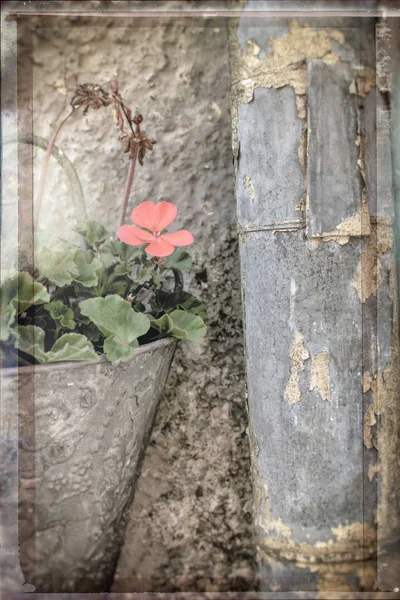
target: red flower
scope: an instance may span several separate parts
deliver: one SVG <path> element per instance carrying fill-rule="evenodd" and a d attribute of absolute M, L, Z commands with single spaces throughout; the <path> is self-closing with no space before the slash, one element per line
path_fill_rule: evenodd
<path fill-rule="evenodd" d="M 149 201 L 141 203 L 132 212 L 131 218 L 134 224 L 138 225 L 144 229 L 127 225 L 123 225 L 119 228 L 118 233 L 119 239 L 129 245 L 138 246 L 147 243 L 146 252 L 152 256 L 157 257 L 163 257 L 171 255 L 174 251 L 174 246 L 186 246 L 193 243 L 193 236 L 188 230 L 182 230 L 172 233 L 162 233 L 162 231 L 172 223 L 176 217 L 178 212 L 176 206 L 169 202 L 163 201 L 158 204 Z"/>

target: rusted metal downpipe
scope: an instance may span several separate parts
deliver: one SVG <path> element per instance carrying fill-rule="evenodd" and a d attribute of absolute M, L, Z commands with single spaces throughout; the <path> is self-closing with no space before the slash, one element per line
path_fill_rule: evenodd
<path fill-rule="evenodd" d="M 396 279 L 393 249 L 393 193 L 390 154 L 390 109 L 383 68 L 387 39 L 386 24 L 370 18 L 312 18 L 289 20 L 268 15 L 254 19 L 244 14 L 230 24 L 230 48 L 232 87 L 232 122 L 246 345 L 249 415 L 255 516 L 259 534 L 259 563 L 263 590 L 280 591 L 313 590 L 334 591 L 392 589 L 379 553 L 394 547 L 400 537 L 390 505 L 397 495 L 389 474 L 396 464 L 396 436 L 390 433 L 398 420 L 399 358 Z M 248 2 L 243 11 L 259 8 L 261 3 Z"/>

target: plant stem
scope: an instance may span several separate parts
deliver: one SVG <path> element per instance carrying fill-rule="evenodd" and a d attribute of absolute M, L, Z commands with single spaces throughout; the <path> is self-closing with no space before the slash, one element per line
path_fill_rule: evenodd
<path fill-rule="evenodd" d="M 67 114 L 67 115 L 57 126 L 50 140 L 49 144 L 47 148 L 45 157 L 40 176 L 38 193 L 36 199 L 36 209 L 35 230 L 39 229 L 38 228 L 40 212 L 45 186 L 46 177 L 50 160 L 57 136 L 61 129 L 64 124 L 68 119 L 77 109 L 75 108 Z"/>
<path fill-rule="evenodd" d="M 133 181 L 135 170 L 136 162 L 138 154 L 139 146 L 137 143 L 134 149 L 132 158 L 130 158 L 128 175 L 124 192 L 121 208 L 120 214 L 119 227 L 125 223 L 126 213 Z M 115 234 L 115 241 L 118 237 L 117 231 Z"/>
<path fill-rule="evenodd" d="M 150 286 L 145 295 L 140 301 L 144 304 L 146 300 L 150 297 L 151 293 L 153 292 L 155 288 L 154 284 Z"/>

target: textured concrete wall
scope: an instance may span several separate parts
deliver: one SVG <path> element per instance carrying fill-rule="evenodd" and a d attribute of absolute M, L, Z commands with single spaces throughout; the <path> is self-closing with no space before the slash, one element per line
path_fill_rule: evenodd
<path fill-rule="evenodd" d="M 34 33 L 34 134 L 48 137 L 70 99 L 75 83 L 96 82 L 104 85 L 117 76 L 125 103 L 144 114 L 144 129 L 158 142 L 142 168 L 138 166 L 129 208 L 144 200 L 169 200 L 179 205 L 178 226 L 190 229 L 196 238 L 192 250 L 196 267 L 188 283 L 208 304 L 209 334 L 203 346 L 181 345 L 176 355 L 138 487 L 115 585 L 115 591 L 253 589 L 255 568 L 251 510 L 242 335 L 230 133 L 229 88 L 226 23 L 219 20 L 177 25 L 171 20 L 140 28 L 138 22 L 116 22 L 110 27 L 90 25 L 90 20 L 76 20 L 68 27 L 39 26 Z M 72 117 L 57 141 L 74 164 L 82 182 L 88 214 L 112 229 L 116 224 L 128 166 L 127 155 L 122 154 L 110 113 L 108 109 Z M 74 218 L 66 177 L 57 165 L 52 165 L 41 216 L 41 226 L 66 232 L 73 224 Z M 37 151 L 36 181 L 42 153 Z"/>

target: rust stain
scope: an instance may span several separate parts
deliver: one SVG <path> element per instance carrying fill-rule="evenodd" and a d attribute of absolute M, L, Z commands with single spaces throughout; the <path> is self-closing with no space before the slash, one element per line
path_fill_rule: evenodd
<path fill-rule="evenodd" d="M 376 538 L 376 531 L 365 522 L 357 522 L 352 524 L 332 528 L 332 538 L 326 541 L 319 541 L 314 544 L 306 543 L 296 543 L 293 539 L 292 529 L 280 518 L 273 518 L 270 504 L 268 486 L 258 473 L 256 458 L 258 451 L 258 447 L 253 435 L 250 433 L 250 445 L 252 460 L 251 464 L 254 504 L 254 515 L 256 523 L 265 534 L 260 539 L 260 551 L 268 554 L 271 559 L 293 561 L 298 566 L 317 570 L 324 565 L 340 562 L 351 562 L 359 560 L 365 560 L 375 552 Z"/>
<path fill-rule="evenodd" d="M 359 600 L 360 596 L 359 589 L 368 590 L 372 589 L 376 579 L 376 563 L 373 559 L 372 561 L 365 561 L 345 563 L 320 565 L 310 568 L 310 572 L 318 572 L 317 588 L 318 592 L 315 596 L 315 600 L 335 600 L 340 597 L 344 600 Z M 374 596 L 375 600 L 378 600 L 378 596 Z"/>
<path fill-rule="evenodd" d="M 380 552 L 384 553 L 393 540 L 400 535 L 400 530 L 398 518 L 398 505 L 400 498 L 400 490 L 398 484 L 400 473 L 400 399 L 399 395 L 400 383 L 400 349 L 396 271 L 395 257 L 392 251 L 390 269 L 390 294 L 393 304 L 393 317 L 389 359 L 383 372 L 378 371 L 374 377 L 368 372 L 364 373 L 363 380 L 363 393 L 372 392 L 372 402 L 366 413 L 364 420 L 364 443 L 367 448 L 379 446 L 379 465 L 372 465 L 367 474 L 371 480 L 379 469 L 380 484 L 379 489 L 379 501 L 377 513 L 377 522 L 379 526 L 379 538 Z M 386 253 L 392 245 L 392 228 L 384 227 L 382 235 L 378 235 L 376 239 L 377 253 Z M 377 441 L 371 432 L 371 428 L 376 422 L 376 415 L 379 415 L 379 427 L 377 431 Z"/>
<path fill-rule="evenodd" d="M 355 523 L 349 526 L 343 528 L 343 533 L 340 527 L 334 529 L 338 530 L 340 539 L 331 538 L 327 541 L 320 541 L 314 544 L 302 543 L 295 543 L 290 533 L 291 529 L 280 520 L 273 520 L 274 526 L 264 532 L 272 531 L 276 533 L 275 523 L 279 523 L 276 528 L 284 530 L 285 535 L 277 539 L 269 537 L 262 538 L 260 547 L 272 557 L 281 560 L 293 562 L 298 566 L 302 565 L 310 569 L 315 568 L 319 570 L 320 564 L 330 564 L 340 562 L 351 562 L 359 560 L 365 560 L 374 554 L 376 545 L 376 531 L 365 522 Z"/>
<path fill-rule="evenodd" d="M 243 178 L 243 182 L 244 186 L 248 191 L 251 199 L 253 200 L 255 191 L 254 192 L 254 187 L 251 176 L 246 174 Z"/>
<path fill-rule="evenodd" d="M 350 582 L 355 573 L 360 580 L 369 581 L 375 572 L 376 564 L 372 561 L 370 566 L 367 559 L 374 554 L 376 545 L 376 532 L 364 522 L 360 522 L 332 528 L 332 538 L 326 541 L 319 541 L 314 544 L 306 543 L 296 543 L 293 539 L 292 529 L 280 518 L 274 518 L 271 510 L 268 487 L 258 473 L 257 464 L 258 446 L 254 436 L 250 431 L 250 447 L 252 460 L 251 464 L 254 502 L 254 515 L 256 523 L 264 534 L 259 539 L 258 557 L 265 560 L 273 567 L 278 565 L 282 560 L 292 562 L 298 567 L 318 574 L 318 590 L 338 589 L 335 582 L 335 577 L 339 576 L 341 590 L 352 589 Z M 362 568 L 359 573 L 355 561 L 361 561 Z"/>
<path fill-rule="evenodd" d="M 330 356 L 328 352 L 324 352 L 316 355 L 312 358 L 312 363 L 310 387 L 309 386 L 310 391 L 318 389 L 322 399 L 330 402 L 330 392 L 329 369 L 329 362 Z"/>
<path fill-rule="evenodd" d="M 307 155 L 307 131 L 304 131 L 298 149 L 298 155 L 300 163 L 303 168 L 303 172 L 304 171 L 306 167 Z"/>
<path fill-rule="evenodd" d="M 377 385 L 377 403 L 380 419 L 378 432 L 379 446 L 379 465 L 380 495 L 377 516 L 379 527 L 380 548 L 383 552 L 394 538 L 398 538 L 400 534 L 400 528 L 398 516 L 398 507 L 400 499 L 400 489 L 398 483 L 400 476 L 400 398 L 399 394 L 400 386 L 400 337 L 398 316 L 399 312 L 397 292 L 396 269 L 395 256 L 392 252 L 391 261 L 391 271 L 390 284 L 392 289 L 393 307 L 393 320 L 390 350 L 390 357 L 383 374 L 379 377 Z"/>
<path fill-rule="evenodd" d="M 374 445 L 373 441 L 372 428 L 377 422 L 376 415 L 378 414 L 376 406 L 372 403 L 368 408 L 364 416 L 363 433 L 364 444 L 367 449 L 371 449 Z"/>
<path fill-rule="evenodd" d="M 265 482 L 263 485 L 263 501 L 262 522 L 262 526 L 264 530 L 267 534 L 273 534 L 280 538 L 291 540 L 292 536 L 292 530 L 288 526 L 284 524 L 281 518 L 275 519 L 272 517 L 270 508 L 269 499 L 268 487 Z"/>
<path fill-rule="evenodd" d="M 300 201 L 296 207 L 296 210 L 300 212 L 304 212 L 306 209 L 306 194 L 304 193 Z"/>
<path fill-rule="evenodd" d="M 361 302 L 365 302 L 369 296 L 376 295 L 379 286 L 381 282 L 378 266 L 378 257 L 389 251 L 393 246 L 393 227 L 391 221 L 381 220 L 371 224 L 371 230 L 369 239 L 364 251 L 361 255 L 353 285 L 356 289 Z"/>
<path fill-rule="evenodd" d="M 332 527 L 331 530 L 333 534 L 336 538 L 338 542 L 357 542 L 364 537 L 373 542 L 374 542 L 376 537 L 376 533 L 375 529 L 371 528 L 367 523 L 363 522 L 358 522 L 347 525 L 349 524 Z"/>
<path fill-rule="evenodd" d="M 369 235 L 371 231 L 370 217 L 367 199 L 365 195 L 358 210 L 352 216 L 338 224 L 335 229 L 329 232 L 323 232 L 320 237 L 322 237 L 325 241 L 329 241 L 333 240 L 342 245 L 348 243 L 351 237 L 359 237 Z"/>
<path fill-rule="evenodd" d="M 367 370 L 363 375 L 362 385 L 363 393 L 366 393 L 371 390 L 372 394 L 372 402 L 364 414 L 363 429 L 363 438 L 364 444 L 367 449 L 374 447 L 374 439 L 372 429 L 377 423 L 376 415 L 378 415 L 377 396 L 378 379 L 382 378 L 379 373 L 378 376 L 372 377 Z"/>
<path fill-rule="evenodd" d="M 369 481 L 372 481 L 374 477 L 378 472 L 379 474 L 379 463 L 377 463 L 369 465 L 368 472 L 368 477 Z"/>
<path fill-rule="evenodd" d="M 258 87 L 273 88 L 277 89 L 289 85 L 293 87 L 297 98 L 296 102 L 299 118 L 306 118 L 306 97 L 308 85 L 307 68 L 307 61 L 318 59 L 328 64 L 335 64 L 339 59 L 332 46 L 332 39 L 342 45 L 345 40 L 343 33 L 337 29 L 331 28 L 318 28 L 314 29 L 309 26 L 302 26 L 295 19 L 289 22 L 289 32 L 280 38 L 268 40 L 273 50 L 263 58 L 259 59 L 259 47 L 249 39 L 244 52 L 238 41 L 237 35 L 238 19 L 231 19 L 229 30 L 230 63 L 231 69 L 232 89 L 231 93 L 232 101 L 232 108 L 231 117 L 234 155 L 238 152 L 237 130 L 238 122 L 238 108 L 240 104 L 252 102 L 254 90 Z"/>
<path fill-rule="evenodd" d="M 298 117 L 301 118 L 305 119 L 307 116 L 307 95 L 305 94 L 296 94 L 296 105 Z"/>
<path fill-rule="evenodd" d="M 299 384 L 299 372 L 304 370 L 304 361 L 308 359 L 310 356 L 308 351 L 304 345 L 304 335 L 296 331 L 294 343 L 293 341 L 290 352 L 291 360 L 291 371 L 290 378 L 284 393 L 285 398 L 291 405 L 301 401 L 301 394 Z"/>
<path fill-rule="evenodd" d="M 356 77 L 352 81 L 349 87 L 349 91 L 351 94 L 358 95 L 362 97 L 366 97 L 369 92 L 376 86 L 376 70 L 370 66 L 362 65 L 358 72 Z"/>

